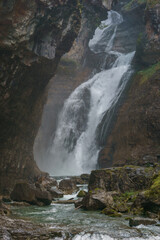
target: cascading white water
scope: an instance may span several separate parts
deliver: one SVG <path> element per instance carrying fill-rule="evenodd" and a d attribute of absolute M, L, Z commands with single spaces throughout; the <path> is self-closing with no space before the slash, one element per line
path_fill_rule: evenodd
<path fill-rule="evenodd" d="M 116 104 L 126 84 L 128 77 L 124 77 L 126 73 L 130 71 L 130 64 L 134 56 L 134 52 L 126 54 L 112 51 L 113 44 L 116 33 L 117 27 L 123 20 L 121 15 L 114 11 L 110 11 L 107 20 L 102 22 L 100 27 L 96 29 L 95 34 L 88 44 L 91 50 L 96 53 L 102 52 L 105 53 L 105 57 L 104 62 L 101 67 L 102 71 L 96 74 L 86 82 L 82 84 L 77 88 L 75 90 L 66 101 L 59 117 L 58 125 L 53 142 L 50 150 L 48 156 L 52 161 L 53 165 L 53 170 L 50 166 L 49 172 L 54 175 L 77 175 L 86 172 L 88 172 L 96 168 L 99 149 L 96 139 L 96 130 L 103 117 L 105 112 Z M 116 59 L 111 69 L 107 70 L 104 69 L 106 59 L 110 54 L 115 55 Z"/>

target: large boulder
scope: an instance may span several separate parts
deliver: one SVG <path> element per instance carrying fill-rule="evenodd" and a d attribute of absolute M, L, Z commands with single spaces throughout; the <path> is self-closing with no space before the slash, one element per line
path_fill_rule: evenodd
<path fill-rule="evenodd" d="M 63 196 L 63 192 L 56 187 L 52 187 L 49 191 L 52 196 L 52 199 L 57 198 L 62 198 Z"/>
<path fill-rule="evenodd" d="M 47 191 L 41 191 L 40 189 L 36 189 L 35 195 L 37 202 L 36 200 L 36 204 L 44 206 L 42 205 L 50 205 L 52 201 L 52 197 L 50 193 Z"/>
<path fill-rule="evenodd" d="M 29 184 L 25 182 L 20 182 L 22 183 L 17 183 L 14 188 L 10 196 L 12 200 L 17 201 L 24 202 L 22 201 L 28 202 L 32 204 L 35 204 L 36 203 L 35 190 L 34 186 Z"/>
<path fill-rule="evenodd" d="M 101 189 L 98 189 L 93 192 L 91 191 L 83 198 L 82 207 L 83 209 L 92 210 L 101 210 L 108 206 L 112 206 L 114 204 L 112 195 L 114 194 L 111 192 L 107 192 Z"/>
<path fill-rule="evenodd" d="M 7 215 L 11 214 L 11 211 L 9 206 L 7 205 L 0 199 L 0 215 Z"/>
<path fill-rule="evenodd" d="M 136 191 L 145 189 L 149 187 L 152 179 L 153 175 L 157 170 L 153 168 L 148 168 L 136 166 L 123 166 L 125 167 L 120 167 L 112 168 L 97 170 L 92 171 L 90 176 L 89 185 L 88 187 L 90 192 L 97 188 L 100 188 L 106 191 L 115 191 L 125 193 L 123 192 L 132 191 Z"/>
<path fill-rule="evenodd" d="M 37 188 L 33 185 L 26 182 L 21 182 L 16 184 L 10 196 L 12 200 L 20 202 L 27 202 L 34 205 L 34 204 L 41 205 L 47 205 L 51 204 L 52 200 L 51 194 L 48 191 L 44 190 L 43 191 L 39 188 Z"/>
<path fill-rule="evenodd" d="M 77 185 L 76 187 L 76 182 L 74 180 L 70 179 L 63 179 L 59 184 L 59 189 L 63 191 L 65 195 L 66 194 L 72 194 L 73 192 L 78 190 Z"/>
<path fill-rule="evenodd" d="M 138 194 L 134 202 L 133 201 L 132 209 L 141 209 L 141 210 L 145 215 L 149 217 L 155 215 L 156 218 L 159 218 L 160 208 L 160 173 L 158 176 L 154 178 L 151 185 L 149 189 Z"/>
<path fill-rule="evenodd" d="M 40 186 L 45 188 L 45 189 L 49 191 L 52 187 L 54 187 L 58 185 L 56 179 L 52 178 L 47 176 L 48 177 L 42 177 L 44 176 L 41 177 L 38 179 L 36 184 Z"/>

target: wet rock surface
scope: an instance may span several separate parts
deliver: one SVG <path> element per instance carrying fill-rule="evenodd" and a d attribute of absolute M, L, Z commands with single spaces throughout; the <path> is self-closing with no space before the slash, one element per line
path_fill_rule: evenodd
<path fill-rule="evenodd" d="M 112 206 L 113 204 L 113 200 L 112 193 L 108 192 L 98 189 L 96 190 L 95 188 L 95 191 L 90 192 L 84 197 L 83 201 L 82 205 L 83 203 L 83 208 L 89 210 L 101 210 L 105 208 L 107 206 Z"/>
<path fill-rule="evenodd" d="M 133 218 L 135 219 L 130 219 L 129 222 L 130 227 L 132 227 L 137 226 L 142 224 L 145 225 L 154 225 L 158 222 L 157 221 L 149 219 L 137 218 Z"/>
<path fill-rule="evenodd" d="M 75 202 L 75 207 L 90 210 L 102 210 L 102 213 L 112 217 L 120 217 L 124 214 L 137 215 L 158 219 L 160 211 L 160 205 L 159 198 L 160 200 L 159 181 L 159 167 L 150 167 L 148 168 L 136 166 L 127 166 L 120 168 L 121 167 L 106 169 L 96 170 L 91 172 L 88 189 L 89 189 L 88 193 L 83 198 Z"/>
<path fill-rule="evenodd" d="M 49 191 L 52 196 L 52 199 L 57 198 L 62 198 L 64 193 L 56 187 L 52 187 Z"/>
<path fill-rule="evenodd" d="M 15 239 L 19 240 L 38 239 L 43 239 L 41 240 L 49 239 L 47 240 L 59 238 L 68 240 L 67 239 L 71 236 L 74 236 L 78 231 L 77 232 L 73 230 L 73 233 L 71 230 L 70 232 L 64 231 L 57 229 L 50 229 L 46 227 L 42 224 L 34 224 L 28 221 L 19 219 L 9 218 L 6 216 L 1 216 L 0 214 L 0 238 L 3 239 L 11 239 L 9 240 Z"/>
<path fill-rule="evenodd" d="M 64 180 L 60 181 L 59 185 L 59 189 L 65 193 L 63 194 L 71 194 L 75 191 L 78 190 L 77 186 L 75 181 L 71 179 L 62 179 Z"/>
<path fill-rule="evenodd" d="M 47 191 L 44 189 L 37 188 L 33 185 L 29 184 L 26 182 L 20 182 L 22 183 L 17 183 L 14 188 L 11 194 L 11 199 L 15 201 L 24 202 L 22 201 L 27 202 L 31 204 L 43 205 L 47 205 L 51 204 L 52 200 L 51 194 Z"/>
<path fill-rule="evenodd" d="M 11 213 L 11 211 L 10 206 L 6 205 L 0 198 L 0 216 L 10 215 Z"/>

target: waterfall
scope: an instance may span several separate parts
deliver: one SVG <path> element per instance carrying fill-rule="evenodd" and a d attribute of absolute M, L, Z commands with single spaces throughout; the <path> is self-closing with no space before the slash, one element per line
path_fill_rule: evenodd
<path fill-rule="evenodd" d="M 100 27 L 97 28 L 93 37 L 90 41 L 89 44 L 90 49 L 95 53 L 105 53 L 100 72 L 95 74 L 92 78 L 75 89 L 66 101 L 65 100 L 64 106 L 59 116 L 57 129 L 54 138 L 52 145 L 49 151 L 48 157 L 52 160 L 53 168 L 50 166 L 49 172 L 54 175 L 77 175 L 86 172 L 90 172 L 91 170 L 96 168 L 98 155 L 100 150 L 96 137 L 96 131 L 104 116 L 107 111 L 114 107 L 124 89 L 129 77 L 127 73 L 131 71 L 130 65 L 134 55 L 134 52 L 125 54 L 118 52 L 112 50 L 115 37 L 118 25 L 122 23 L 123 19 L 121 15 L 114 11 L 110 11 L 108 15 L 108 20 L 102 21 Z M 110 55 L 114 55 L 115 59 L 110 69 L 106 70 L 105 65 L 107 59 Z"/>

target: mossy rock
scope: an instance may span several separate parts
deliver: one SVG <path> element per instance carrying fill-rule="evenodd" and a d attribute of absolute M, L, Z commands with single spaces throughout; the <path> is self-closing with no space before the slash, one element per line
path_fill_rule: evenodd
<path fill-rule="evenodd" d="M 145 192 L 145 196 L 149 198 L 154 200 L 158 200 L 160 204 L 160 172 L 159 175 L 154 179 L 152 184 L 150 188 L 150 189 Z"/>
<path fill-rule="evenodd" d="M 112 208 L 106 207 L 106 208 L 102 210 L 102 213 L 108 216 L 113 217 L 121 217 L 122 215 L 122 214 L 118 212 L 114 209 Z"/>
<path fill-rule="evenodd" d="M 139 72 L 137 73 L 141 76 L 140 81 L 140 85 L 146 83 L 159 69 L 160 71 L 160 62 L 158 62 L 158 63 L 151 66 L 150 67 Z"/>
<path fill-rule="evenodd" d="M 84 190 L 80 190 L 77 196 L 78 197 L 80 197 L 81 198 L 86 196 L 86 192 Z"/>
<path fill-rule="evenodd" d="M 136 8 L 142 5 L 142 4 L 146 4 L 147 2 L 147 0 L 131 0 L 130 2 L 126 4 L 123 8 L 123 10 L 127 12 L 131 11 Z"/>

